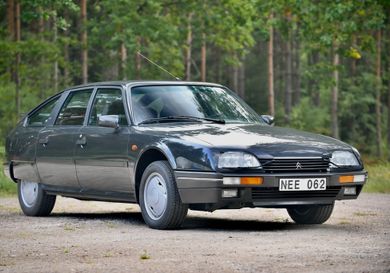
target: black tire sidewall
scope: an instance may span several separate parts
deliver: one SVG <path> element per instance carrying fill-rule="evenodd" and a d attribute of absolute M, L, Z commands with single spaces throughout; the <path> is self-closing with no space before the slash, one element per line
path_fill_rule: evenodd
<path fill-rule="evenodd" d="M 179 198 L 175 180 L 171 169 L 166 161 L 157 161 L 150 164 L 145 170 L 142 177 L 141 182 L 139 194 L 139 204 L 141 208 L 143 218 L 146 224 L 152 228 L 163 229 L 170 228 L 170 223 L 174 214 L 176 213 L 175 206 Z M 144 195 L 145 185 L 148 178 L 151 174 L 156 172 L 161 175 L 165 181 L 166 186 L 167 190 L 167 206 L 165 211 L 162 216 L 158 219 L 154 219 L 150 217 L 146 209 L 144 201 Z M 182 205 L 180 201 L 180 205 Z"/>
<path fill-rule="evenodd" d="M 54 205 L 55 200 L 55 196 L 47 196 L 47 195 L 42 188 L 42 184 L 38 183 L 38 193 L 37 198 L 33 206 L 30 207 L 25 204 L 21 195 L 21 182 L 18 182 L 18 187 L 17 185 L 18 193 L 18 198 L 20 206 L 24 214 L 28 216 L 42 216 L 46 214 L 49 214 Z M 49 209 L 49 213 L 45 212 Z"/>
<path fill-rule="evenodd" d="M 294 221 L 295 222 L 299 224 L 321 224 L 327 221 L 330 217 L 333 211 L 334 207 L 334 203 L 328 205 L 306 206 L 301 206 L 294 208 L 288 208 L 287 210 L 290 216 Z"/>

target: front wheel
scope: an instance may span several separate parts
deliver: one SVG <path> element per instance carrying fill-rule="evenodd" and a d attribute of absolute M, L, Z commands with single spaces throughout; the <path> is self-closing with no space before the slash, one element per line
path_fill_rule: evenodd
<path fill-rule="evenodd" d="M 332 213 L 334 207 L 334 203 L 329 205 L 307 206 L 299 206 L 288 208 L 287 209 L 288 212 L 290 216 L 294 221 L 295 222 L 299 224 L 321 224 L 327 221 L 330 217 Z"/>
<path fill-rule="evenodd" d="M 157 161 L 150 164 L 146 169 L 143 174 L 140 187 L 139 197 L 139 201 L 143 218 L 147 225 L 152 228 L 159 229 L 171 229 L 178 228 L 184 220 L 188 211 L 188 206 L 182 203 L 178 192 L 172 170 L 167 161 Z"/>
<path fill-rule="evenodd" d="M 46 216 L 50 214 L 55 204 L 56 199 L 56 195 L 48 195 L 42 188 L 41 184 L 35 182 L 25 181 L 19 181 L 18 184 L 18 197 L 20 206 L 24 214 L 28 216 Z"/>

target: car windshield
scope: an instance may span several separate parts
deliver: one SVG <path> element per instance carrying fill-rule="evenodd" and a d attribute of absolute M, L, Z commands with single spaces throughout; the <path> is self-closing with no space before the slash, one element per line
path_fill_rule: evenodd
<path fill-rule="evenodd" d="M 177 85 L 172 86 L 142 86 L 132 88 L 131 93 L 133 111 L 136 124 L 160 121 L 169 122 L 185 121 L 185 117 L 190 121 L 216 121 L 226 123 L 262 123 L 258 115 L 244 102 L 232 92 L 220 87 L 210 86 L 186 85 Z M 198 118 L 192 120 L 190 117 Z"/>

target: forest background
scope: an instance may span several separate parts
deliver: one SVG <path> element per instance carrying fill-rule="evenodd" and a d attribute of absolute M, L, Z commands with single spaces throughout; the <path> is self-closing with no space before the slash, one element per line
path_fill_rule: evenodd
<path fill-rule="evenodd" d="M 260 114 L 275 115 L 277 126 L 286 126 L 331 136 L 338 138 L 356 147 L 362 153 L 372 181 L 366 190 L 371 191 L 390 192 L 390 85 L 390 0 L 382 0 L 190 0 L 0 0 L 0 147 L 4 145 L 5 137 L 21 116 L 46 98 L 70 86 L 97 81 L 144 79 L 149 80 L 172 80 L 171 76 L 145 60 L 138 51 L 183 80 L 216 82 L 231 88 Z M 0 192 L 14 192 L 14 186 L 9 187 L 0 173 Z M 0 148 L 1 158 L 5 148 Z"/>

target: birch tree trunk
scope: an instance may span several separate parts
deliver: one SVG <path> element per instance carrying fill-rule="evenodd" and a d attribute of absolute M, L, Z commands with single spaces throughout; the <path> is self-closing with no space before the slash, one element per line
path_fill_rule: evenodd
<path fill-rule="evenodd" d="M 294 58 L 293 67 L 293 76 L 294 74 L 293 81 L 293 88 L 294 90 L 293 95 L 294 93 L 293 100 L 293 105 L 296 105 L 300 103 L 301 93 L 301 87 L 300 66 L 300 49 L 299 30 L 297 25 L 297 29 L 294 31 L 293 44 L 293 60 Z"/>
<path fill-rule="evenodd" d="M 353 78 L 356 74 L 356 64 L 357 62 L 355 58 L 352 58 L 351 61 L 351 72 L 350 74 Z M 354 47 L 356 46 L 357 42 L 357 40 L 356 35 L 353 35 L 352 38 L 352 43 Z"/>
<path fill-rule="evenodd" d="M 234 65 L 232 68 L 232 74 L 233 90 L 238 94 L 239 94 L 238 79 L 238 73 L 239 75 L 238 71 L 239 69 L 237 65 Z"/>
<path fill-rule="evenodd" d="M 185 79 L 188 81 L 192 80 L 191 79 L 191 63 L 192 55 L 191 57 L 192 49 L 192 18 L 193 14 L 191 12 L 188 17 L 187 34 L 186 47 L 185 66 Z"/>
<path fill-rule="evenodd" d="M 127 79 L 126 74 L 127 55 L 127 49 L 124 41 L 122 41 L 120 42 L 119 53 L 120 64 L 119 67 L 119 73 L 120 77 L 122 80 L 126 80 Z M 137 53 L 136 55 L 138 55 Z"/>
<path fill-rule="evenodd" d="M 136 74 L 136 79 L 141 79 L 141 70 L 142 62 L 141 55 L 140 55 L 136 53 L 135 59 L 136 67 L 135 66 Z M 141 37 L 137 37 L 137 48 L 140 49 L 141 49 L 142 38 Z"/>
<path fill-rule="evenodd" d="M 44 31 L 45 27 L 44 20 L 43 9 L 44 8 L 40 7 L 38 9 L 39 14 L 38 27 L 38 34 L 41 42 L 43 43 L 44 41 Z M 45 92 L 47 88 L 47 81 L 46 79 L 43 81 L 41 81 L 39 95 L 42 100 L 46 97 Z M 42 55 L 40 59 L 40 63 L 42 66 L 45 62 L 45 60 L 43 56 Z"/>
<path fill-rule="evenodd" d="M 238 86 L 239 94 L 242 99 L 245 99 L 245 66 L 245 62 L 244 57 L 243 60 L 242 59 L 241 64 L 238 70 Z"/>
<path fill-rule="evenodd" d="M 320 92 L 318 88 L 318 81 L 313 79 L 313 85 L 311 90 L 314 92 L 314 102 L 315 106 L 319 107 L 321 102 L 321 96 Z M 319 52 L 318 51 L 314 51 L 312 57 L 313 57 L 312 62 L 313 60 L 312 64 L 313 66 L 317 65 L 317 64 L 320 60 Z"/>
<path fill-rule="evenodd" d="M 68 86 L 70 81 L 70 76 L 68 64 L 70 63 L 69 47 L 69 43 L 67 40 L 64 44 L 64 59 L 65 63 L 63 73 L 64 81 L 63 79 L 63 84 L 66 86 Z M 70 32 L 69 29 L 70 28 L 66 28 L 64 33 L 65 37 L 69 37 Z M 67 21 L 69 20 L 69 16 L 68 11 L 65 11 L 64 16 L 65 20 Z"/>
<path fill-rule="evenodd" d="M 222 67 L 221 69 L 222 63 L 221 65 L 222 60 L 221 56 L 221 52 L 219 48 L 216 48 L 215 51 L 216 51 L 215 56 L 216 54 L 216 82 L 221 83 L 222 81 Z"/>
<path fill-rule="evenodd" d="M 340 63 L 338 49 L 334 42 L 333 45 L 332 52 L 333 58 L 333 62 L 332 60 L 333 68 L 333 76 L 334 84 L 332 89 L 331 102 L 331 119 L 332 135 L 333 137 L 338 139 L 339 137 L 338 114 L 338 104 L 339 82 L 339 72 L 338 67 Z"/>
<path fill-rule="evenodd" d="M 285 54 L 284 55 L 285 49 L 285 44 L 282 40 L 280 33 L 277 32 L 275 28 L 273 29 L 274 33 L 273 38 L 274 38 L 273 47 L 274 51 L 273 56 L 274 69 L 273 67 L 274 79 L 274 100 L 278 97 L 282 97 L 284 93 L 285 85 L 286 81 L 286 77 L 285 73 L 286 69 Z"/>
<path fill-rule="evenodd" d="M 58 57 L 57 54 L 53 65 L 53 79 L 54 91 L 57 92 L 58 92 L 59 86 L 59 74 L 58 61 L 57 59 Z M 56 46 L 57 43 L 58 35 L 57 21 L 57 17 L 56 13 L 53 17 L 53 42 Z"/>
<path fill-rule="evenodd" d="M 274 89 L 274 67 L 273 63 L 274 39 L 274 32 L 273 27 L 271 24 L 269 31 L 268 52 L 268 111 L 271 116 L 275 116 Z M 270 15 L 270 20 L 274 19 L 273 18 L 273 14 Z"/>
<path fill-rule="evenodd" d="M 376 101 L 375 105 L 376 115 L 376 132 L 377 156 L 381 158 L 383 154 L 382 149 L 382 139 L 381 118 L 381 90 L 382 86 L 381 69 L 381 30 L 378 30 L 376 34 L 376 68 Z"/>
<path fill-rule="evenodd" d="M 202 38 L 201 55 L 201 81 L 205 82 L 206 80 L 206 46 L 206 34 L 204 33 L 202 33 Z"/>
<path fill-rule="evenodd" d="M 389 81 L 388 79 L 387 94 L 387 107 L 388 111 L 387 124 L 387 138 L 388 156 L 388 160 L 390 160 L 390 124 L 390 80 Z M 390 79 L 390 61 L 388 65 L 388 69 L 387 73 L 389 78 Z"/>
<path fill-rule="evenodd" d="M 387 75 L 388 79 L 387 94 L 387 112 L 388 116 L 387 117 L 387 138 L 388 156 L 388 160 L 390 160 L 390 59 L 388 62 Z M 389 52 L 390 50 L 390 23 L 388 23 L 387 36 L 387 42 L 388 47 L 387 52 Z"/>
<path fill-rule="evenodd" d="M 82 80 L 83 84 L 87 83 L 88 81 L 88 58 L 87 29 L 87 0 L 81 0 L 80 4 L 81 6 L 81 26 L 82 30 L 81 39 L 82 53 L 81 51 L 82 72 Z"/>
<path fill-rule="evenodd" d="M 291 30 L 289 30 L 288 39 L 286 43 L 286 76 L 285 97 L 285 120 L 288 125 L 290 122 L 290 117 L 292 106 L 292 58 L 291 45 L 292 35 Z"/>
<path fill-rule="evenodd" d="M 7 0 L 7 27 L 10 40 L 15 40 L 15 0 Z"/>
<path fill-rule="evenodd" d="M 15 99 L 17 118 L 19 118 L 21 113 L 21 107 L 20 88 L 21 82 L 20 78 L 19 69 L 21 61 L 21 55 L 19 51 L 16 53 L 15 66 L 14 72 L 15 88 Z M 20 8 L 20 4 L 19 0 L 17 0 L 15 4 L 15 40 L 18 44 L 21 40 L 21 27 Z"/>

